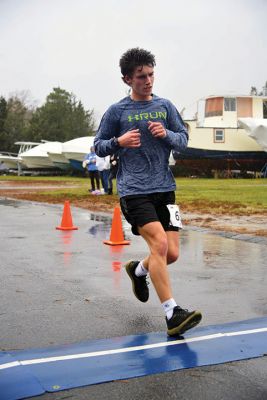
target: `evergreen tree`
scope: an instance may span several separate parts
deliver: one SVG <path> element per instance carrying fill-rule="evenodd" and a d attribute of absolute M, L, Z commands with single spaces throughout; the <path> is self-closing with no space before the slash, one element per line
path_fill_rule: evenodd
<path fill-rule="evenodd" d="M 0 99 L 0 133 L 2 133 L 4 129 L 4 126 L 7 115 L 7 102 L 3 96 L 1 96 Z"/>
<path fill-rule="evenodd" d="M 26 136 L 27 129 L 29 125 L 29 121 L 31 117 L 31 113 L 16 94 L 13 97 L 9 98 L 7 102 L 4 98 L 1 98 L 0 103 L 0 132 L 1 150 L 4 151 L 17 152 L 18 150 L 17 146 L 14 143 L 17 141 L 24 140 Z"/>
<path fill-rule="evenodd" d="M 43 139 L 47 140 L 64 142 L 77 137 L 92 135 L 94 128 L 94 124 L 93 110 L 86 112 L 80 100 L 78 103 L 74 95 L 58 87 L 53 89 L 53 91 L 47 96 L 45 104 L 41 107 L 37 108 L 33 115 L 30 126 L 30 136 L 32 140 L 39 140 Z"/>
<path fill-rule="evenodd" d="M 4 97 L 2 96 L 1 95 L 0 102 L 0 151 L 6 151 L 8 150 L 7 135 L 5 131 L 5 123 L 7 116 L 7 103 Z"/>

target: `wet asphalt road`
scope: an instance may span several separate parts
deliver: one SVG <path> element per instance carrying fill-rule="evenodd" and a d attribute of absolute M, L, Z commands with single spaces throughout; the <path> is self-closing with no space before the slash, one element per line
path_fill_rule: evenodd
<path fill-rule="evenodd" d="M 0 253 L 0 289 L 1 293 L 0 312 L 0 349 L 5 350 L 24 349 L 81 342 L 86 340 L 152 332 L 165 330 L 165 322 L 160 305 L 151 284 L 149 302 L 145 304 L 138 302 L 132 294 L 130 281 L 121 267 L 128 259 L 140 259 L 146 255 L 146 246 L 142 239 L 131 235 L 128 224 L 124 224 L 125 233 L 131 244 L 122 248 L 106 246 L 101 241 L 109 238 L 111 215 L 98 214 L 71 207 L 74 225 L 80 228 L 76 231 L 59 231 L 54 228 L 61 223 L 63 206 L 47 205 L 0 198 Z M 202 310 L 203 316 L 202 325 L 210 325 L 267 316 L 267 239 L 231 234 L 231 238 L 205 230 L 201 231 L 187 228 L 181 234 L 181 255 L 179 261 L 170 267 L 174 298 L 183 307 Z M 208 367 L 204 367 L 85 387 L 41 396 L 43 400 L 67 399 L 161 399 L 165 397 L 169 399 L 215 400 L 220 399 L 267 399 L 267 356 L 262 358 Z"/>

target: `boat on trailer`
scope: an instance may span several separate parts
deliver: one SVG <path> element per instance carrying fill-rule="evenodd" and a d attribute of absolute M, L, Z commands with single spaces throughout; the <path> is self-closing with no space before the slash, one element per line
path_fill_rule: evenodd
<path fill-rule="evenodd" d="M 84 171 L 82 164 L 85 157 L 90 151 L 90 146 L 91 148 L 94 144 L 94 136 L 88 136 L 84 137 L 80 137 L 63 143 L 62 148 L 62 153 L 64 156 L 70 163 L 73 168 L 80 171 Z"/>
<path fill-rule="evenodd" d="M 51 151 L 61 151 L 61 142 L 53 141 L 42 141 L 44 142 L 35 147 L 31 149 L 20 154 L 23 162 L 29 169 L 55 169 L 56 167 L 53 162 L 49 157 L 48 152 Z"/>
<path fill-rule="evenodd" d="M 225 95 L 223 96 L 209 96 L 198 101 L 196 115 L 192 118 L 188 118 L 184 117 L 184 121 L 188 129 L 189 135 L 188 147 L 184 150 L 180 152 L 172 152 L 177 165 L 185 167 L 193 173 L 202 171 L 238 169 L 244 171 L 261 171 L 267 161 L 267 155 L 265 149 L 259 141 L 254 140 L 253 136 L 249 134 L 242 121 L 247 120 L 251 121 L 262 120 L 265 125 L 267 121 L 267 96 L 241 96 Z"/>
<path fill-rule="evenodd" d="M 29 142 L 19 141 L 14 144 L 20 146 L 19 149 L 18 153 L 2 152 L 0 152 L 0 162 L 4 164 L 5 165 L 7 169 L 15 169 L 13 170 L 19 169 L 23 169 L 27 168 L 26 164 L 23 161 L 21 154 L 27 151 L 28 151 L 34 147 L 38 146 L 41 143 L 33 142 Z"/>

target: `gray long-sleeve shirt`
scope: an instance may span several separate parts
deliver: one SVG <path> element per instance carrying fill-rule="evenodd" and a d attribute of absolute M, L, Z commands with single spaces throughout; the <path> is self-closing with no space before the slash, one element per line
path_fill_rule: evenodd
<path fill-rule="evenodd" d="M 109 108 L 104 115 L 102 119 L 94 141 L 95 151 L 98 156 L 103 157 L 118 151 L 120 161 L 117 176 L 117 184 L 119 196 L 122 197 L 127 195 L 146 194 L 158 192 L 165 192 L 175 190 L 176 187 L 173 175 L 169 167 L 168 162 L 171 150 L 179 151 L 187 147 L 188 138 L 188 134 L 180 116 L 174 105 L 168 100 L 153 95 L 152 101 L 133 101 L 130 96 L 123 99 Z M 131 129 L 139 129 L 141 136 L 141 146 L 137 148 L 122 148 L 118 149 L 114 144 L 113 137 L 119 137 Z M 148 128 L 148 121 L 156 122 L 161 122 L 165 128 L 167 133 L 165 138 L 154 138 Z"/>

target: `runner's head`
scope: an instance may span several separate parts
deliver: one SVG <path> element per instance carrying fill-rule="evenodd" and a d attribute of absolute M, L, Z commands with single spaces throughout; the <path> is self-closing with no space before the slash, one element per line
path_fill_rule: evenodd
<path fill-rule="evenodd" d="M 138 48 L 133 48 L 126 51 L 122 56 L 119 63 L 123 79 L 127 76 L 132 77 L 137 67 L 147 66 L 154 67 L 156 64 L 154 55 L 150 52 L 146 50 Z"/>
<path fill-rule="evenodd" d="M 147 51 L 143 49 L 138 48 L 130 49 L 123 54 L 120 60 L 120 67 L 123 81 L 132 88 L 132 96 L 134 100 L 148 100 L 151 98 L 153 85 L 154 81 L 154 67 L 156 64 L 154 55 Z"/>

